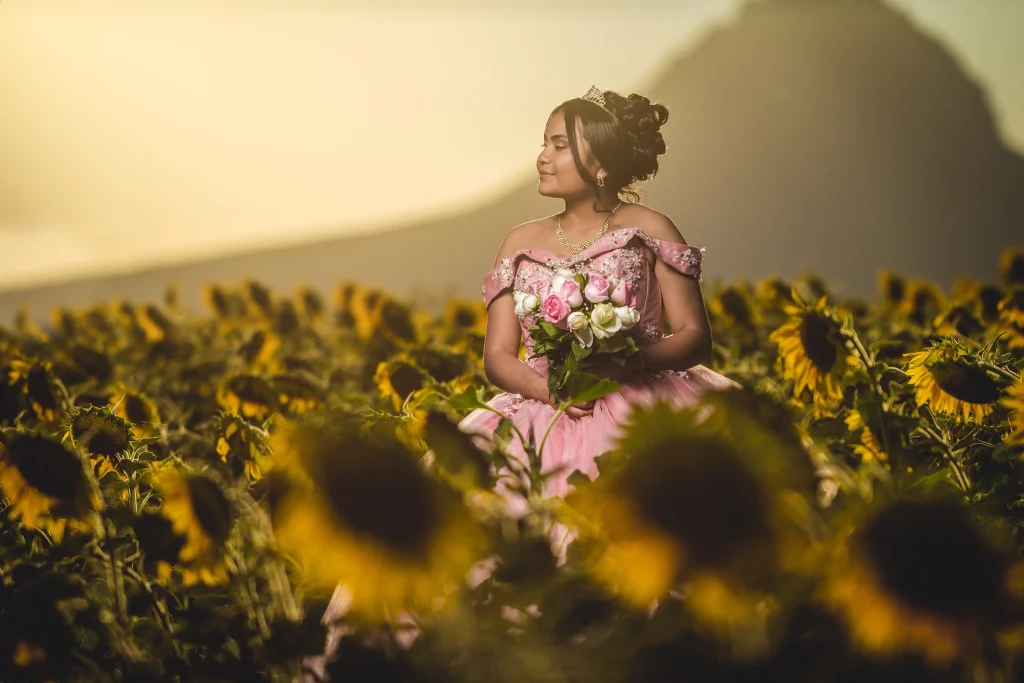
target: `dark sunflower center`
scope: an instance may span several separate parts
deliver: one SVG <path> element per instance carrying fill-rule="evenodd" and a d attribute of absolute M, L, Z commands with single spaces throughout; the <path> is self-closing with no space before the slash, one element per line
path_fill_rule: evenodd
<path fill-rule="evenodd" d="M 401 304 L 390 300 L 384 303 L 381 312 L 381 320 L 383 325 L 393 334 L 400 339 L 411 340 L 415 338 L 415 329 L 413 325 L 409 309 Z"/>
<path fill-rule="evenodd" d="M 134 424 L 149 422 L 151 418 L 150 410 L 146 402 L 138 395 L 133 393 L 129 393 L 124 397 L 125 405 L 125 413 L 128 420 Z"/>
<path fill-rule="evenodd" d="M 242 375 L 234 378 L 229 384 L 230 391 L 241 400 L 252 403 L 264 405 L 270 405 L 272 401 L 270 388 L 266 382 L 258 376 Z"/>
<path fill-rule="evenodd" d="M 44 408 L 49 409 L 55 409 L 57 405 L 55 396 L 50 384 L 49 375 L 45 368 L 37 366 L 31 369 L 27 374 L 26 379 L 26 385 L 30 398 Z"/>
<path fill-rule="evenodd" d="M 633 455 L 623 479 L 623 487 L 630 499 L 634 501 L 647 521 L 683 542 L 691 560 L 699 566 L 721 567 L 731 560 L 741 545 L 769 535 L 766 525 L 767 502 L 764 491 L 736 453 L 721 442 L 693 439 L 685 442 L 666 442 L 653 450 Z"/>
<path fill-rule="evenodd" d="M 983 331 L 984 327 L 969 308 L 962 305 L 958 305 L 951 310 L 947 315 L 947 319 L 954 327 L 958 333 L 964 336 L 970 336 Z"/>
<path fill-rule="evenodd" d="M 993 285 L 987 285 L 982 287 L 978 295 L 981 302 L 981 311 L 983 319 L 988 323 L 997 319 L 999 314 L 998 307 L 999 302 L 1003 299 L 1004 295 L 1003 291 L 999 288 Z"/>
<path fill-rule="evenodd" d="M 188 490 L 192 508 L 199 523 L 215 545 L 222 545 L 227 539 L 231 524 L 231 507 L 218 486 L 212 480 L 200 475 L 192 475 L 187 478 Z"/>
<path fill-rule="evenodd" d="M 476 322 L 476 316 L 473 311 L 466 308 L 459 308 L 454 317 L 454 324 L 459 327 L 466 328 L 472 327 Z"/>
<path fill-rule="evenodd" d="M 934 378 L 937 385 L 944 391 L 959 400 L 974 404 L 992 404 L 1002 396 L 999 387 L 984 369 L 950 359 L 945 359 L 936 362 L 929 366 L 929 370 Z"/>
<path fill-rule="evenodd" d="M 17 435 L 10 443 L 8 447 L 13 463 L 27 482 L 42 493 L 63 503 L 71 503 L 85 498 L 86 484 L 82 462 L 77 456 L 59 444 L 42 436 L 28 435 Z"/>
<path fill-rule="evenodd" d="M 817 313 L 811 312 L 805 314 L 800 328 L 800 337 L 801 343 L 808 358 L 819 372 L 826 373 L 832 370 L 838 360 L 839 352 L 834 337 L 834 324 Z"/>
<path fill-rule="evenodd" d="M 99 455 L 112 456 L 122 452 L 127 449 L 131 438 L 130 426 L 124 421 L 114 416 L 102 413 L 82 412 L 73 419 L 72 430 L 76 440 L 80 441 L 90 452 Z"/>
<path fill-rule="evenodd" d="M 1004 276 L 1006 281 L 1011 284 L 1024 284 L 1024 254 L 1019 254 L 1011 259 L 1005 271 Z"/>
<path fill-rule="evenodd" d="M 440 493 L 409 455 L 398 450 L 363 441 L 356 441 L 350 444 L 335 443 L 333 448 L 344 448 L 345 452 L 323 452 L 321 456 L 325 477 L 319 482 L 333 512 L 354 533 L 378 542 L 397 556 L 415 560 L 424 560 L 441 524 Z"/>
<path fill-rule="evenodd" d="M 998 556 L 983 540 L 962 508 L 952 503 L 901 501 L 890 505 L 866 523 L 861 532 L 861 540 L 868 557 L 883 583 L 893 594 L 912 606 L 946 614 L 960 615 L 993 607 L 999 595 L 1002 564 Z"/>
<path fill-rule="evenodd" d="M 893 277 L 887 279 L 885 283 L 885 289 L 884 294 L 887 300 L 892 303 L 898 303 L 902 301 L 906 292 L 906 288 L 904 280 L 900 278 Z"/>
<path fill-rule="evenodd" d="M 415 368 L 409 365 L 403 363 L 398 365 L 391 374 L 390 381 L 396 392 L 400 397 L 405 397 L 417 390 L 423 386 L 423 375 Z"/>
<path fill-rule="evenodd" d="M 142 550 L 147 555 L 146 559 L 151 562 L 160 561 L 173 562 L 177 561 L 179 553 L 185 542 L 184 538 L 174 533 L 172 523 L 163 515 L 151 513 L 146 513 L 133 521 L 132 525 Z"/>
<path fill-rule="evenodd" d="M 751 315 L 750 309 L 745 298 L 737 291 L 733 289 L 724 291 L 721 297 L 721 304 L 725 313 L 739 323 L 746 323 L 750 321 Z"/>

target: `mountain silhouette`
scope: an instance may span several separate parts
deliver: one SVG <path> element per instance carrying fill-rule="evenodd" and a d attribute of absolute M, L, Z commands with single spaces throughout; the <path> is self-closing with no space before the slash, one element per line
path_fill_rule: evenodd
<path fill-rule="evenodd" d="M 664 130 L 668 149 L 657 177 L 646 185 L 648 205 L 671 216 L 689 243 L 706 246 L 705 279 L 754 280 L 775 273 L 790 278 L 805 268 L 820 274 L 841 293 L 872 296 L 879 266 L 948 286 L 961 273 L 994 280 L 1000 250 L 1024 235 L 1024 159 L 1001 142 L 984 89 L 967 75 L 953 54 L 898 10 L 879 0 L 769 0 L 745 4 L 736 21 L 715 29 L 665 68 L 661 80 L 646 95 L 668 107 L 671 116 Z M 39 318 L 56 305 L 81 305 L 117 296 L 135 300 L 158 300 L 169 282 L 177 282 L 184 303 L 198 306 L 198 290 L 204 282 L 232 283 L 251 276 L 283 292 L 302 282 L 326 291 L 341 278 L 351 278 L 401 294 L 422 290 L 477 298 L 502 237 L 513 225 L 558 211 L 562 203 L 537 195 L 535 177 L 490 203 L 440 219 L 394 226 L 385 231 L 58 285 L 0 293 L 0 321 L 9 320 L 18 306 L 26 303 Z"/>

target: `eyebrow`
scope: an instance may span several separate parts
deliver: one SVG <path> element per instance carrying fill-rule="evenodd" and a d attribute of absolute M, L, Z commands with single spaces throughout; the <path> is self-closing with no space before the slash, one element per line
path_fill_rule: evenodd
<path fill-rule="evenodd" d="M 557 138 L 560 138 L 567 139 L 567 136 L 563 134 L 555 134 L 550 137 L 551 141 Z"/>

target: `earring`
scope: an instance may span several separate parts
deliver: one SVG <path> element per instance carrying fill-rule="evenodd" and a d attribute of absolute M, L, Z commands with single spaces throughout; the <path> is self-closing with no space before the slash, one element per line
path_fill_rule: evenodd
<path fill-rule="evenodd" d="M 597 184 L 599 187 L 603 187 L 605 183 L 604 182 L 604 177 L 602 176 L 598 176 L 597 179 Z"/>

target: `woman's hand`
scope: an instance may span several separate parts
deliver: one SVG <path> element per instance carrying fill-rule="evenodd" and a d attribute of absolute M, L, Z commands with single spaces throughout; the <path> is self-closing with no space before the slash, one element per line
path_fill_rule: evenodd
<path fill-rule="evenodd" d="M 569 406 L 564 410 L 564 414 L 573 419 L 578 419 L 585 416 L 592 415 L 595 401 L 588 401 Z M 561 401 L 570 400 L 566 397 L 561 397 L 557 393 L 550 395 L 548 403 L 557 410 Z"/>

